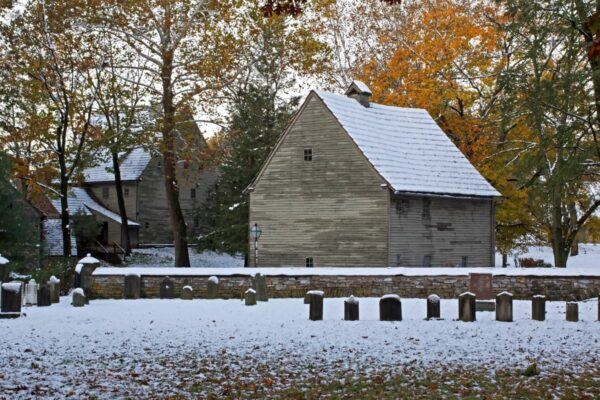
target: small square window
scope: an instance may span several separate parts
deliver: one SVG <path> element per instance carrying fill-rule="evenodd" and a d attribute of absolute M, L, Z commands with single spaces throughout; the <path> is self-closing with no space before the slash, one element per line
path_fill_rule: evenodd
<path fill-rule="evenodd" d="M 312 161 L 312 148 L 305 148 L 304 151 L 304 161 Z"/>
<path fill-rule="evenodd" d="M 314 267 L 314 261 L 313 257 L 307 257 L 306 260 L 305 266 L 308 268 L 310 268 Z"/>
<path fill-rule="evenodd" d="M 145 222 L 145 228 L 149 228 L 149 222 Z"/>
<path fill-rule="evenodd" d="M 193 200 L 194 199 L 196 198 L 196 189 L 194 188 L 193 187 L 190 191 L 190 196 Z"/>
<path fill-rule="evenodd" d="M 124 196 L 127 197 L 129 196 L 129 188 L 124 188 Z"/>
<path fill-rule="evenodd" d="M 103 187 L 102 190 L 102 198 L 107 199 L 109 198 L 109 187 Z"/>
<path fill-rule="evenodd" d="M 431 267 L 432 257 L 431 255 L 425 255 L 423 261 L 423 267 Z"/>

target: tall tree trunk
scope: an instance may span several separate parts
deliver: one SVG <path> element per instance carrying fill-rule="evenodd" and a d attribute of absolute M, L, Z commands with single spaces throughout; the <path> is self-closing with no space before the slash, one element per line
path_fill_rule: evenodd
<path fill-rule="evenodd" d="M 72 228 L 69 224 L 70 220 L 69 216 L 68 201 L 68 182 L 65 159 L 63 154 L 59 154 L 60 178 L 61 211 L 60 209 L 61 217 L 61 227 L 63 246 L 63 256 L 66 258 L 71 256 L 71 250 L 70 229 Z"/>
<path fill-rule="evenodd" d="M 562 219 L 562 212 L 561 191 L 557 186 L 552 189 L 552 194 L 551 211 L 552 215 L 550 219 L 551 221 L 551 227 L 552 243 L 555 267 L 560 268 L 566 268 L 568 253 L 570 246 L 566 246 L 566 239 L 563 233 Z"/>
<path fill-rule="evenodd" d="M 570 201 L 569 206 L 570 232 L 576 232 L 578 229 L 577 223 L 578 217 L 575 203 Z M 571 242 L 570 247 L 570 256 L 576 256 L 579 254 L 578 239 L 576 233 Z"/>
<path fill-rule="evenodd" d="M 508 262 L 508 255 L 506 253 L 502 253 L 502 268 L 507 268 Z"/>
<path fill-rule="evenodd" d="M 175 267 L 190 267 L 187 238 L 187 228 L 179 200 L 179 189 L 177 181 L 176 170 L 175 137 L 174 133 L 175 127 L 175 109 L 173 96 L 172 79 L 172 68 L 173 56 L 172 52 L 167 52 L 163 58 L 162 79 L 163 97 L 162 99 L 164 116 L 162 130 L 163 142 L 163 146 L 162 150 L 163 154 L 165 186 L 171 224 L 173 232 L 175 252 Z"/>
<path fill-rule="evenodd" d="M 121 247 L 125 250 L 125 255 L 130 255 L 131 251 L 131 245 L 128 225 L 128 221 L 124 199 L 123 190 L 120 171 L 120 166 L 119 162 L 118 153 L 112 151 L 112 158 L 115 180 L 117 196 L 119 211 L 121 219 L 121 239 L 120 243 Z"/>

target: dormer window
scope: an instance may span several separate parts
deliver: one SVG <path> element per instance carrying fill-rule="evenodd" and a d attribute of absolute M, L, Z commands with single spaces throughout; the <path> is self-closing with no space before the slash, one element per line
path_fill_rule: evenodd
<path fill-rule="evenodd" d="M 304 161 L 312 161 L 312 148 L 305 148 L 304 151 Z"/>

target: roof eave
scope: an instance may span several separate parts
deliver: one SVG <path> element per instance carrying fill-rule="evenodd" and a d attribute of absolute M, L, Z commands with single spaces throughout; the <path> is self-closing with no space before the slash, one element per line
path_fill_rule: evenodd
<path fill-rule="evenodd" d="M 448 193 L 438 192 L 416 191 L 406 191 L 392 190 L 393 194 L 397 196 L 426 196 L 430 197 L 451 198 L 490 199 L 494 199 L 503 197 L 499 193 L 495 195 L 490 194 L 488 195 L 483 195 L 464 193 Z"/>

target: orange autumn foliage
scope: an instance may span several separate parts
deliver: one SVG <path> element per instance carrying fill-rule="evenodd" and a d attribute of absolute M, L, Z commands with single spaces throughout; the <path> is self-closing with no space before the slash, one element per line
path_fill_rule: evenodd
<path fill-rule="evenodd" d="M 384 7 L 374 7 L 372 12 L 380 14 L 375 18 L 388 18 L 388 23 L 377 25 L 376 35 L 380 51 L 385 52 L 383 57 L 367 59 L 359 70 L 359 78 L 367 82 L 374 94 L 373 101 L 391 105 L 426 108 L 442 128 L 472 162 L 478 164 L 488 155 L 495 128 L 490 120 L 492 110 L 498 93 L 496 89 L 496 78 L 503 65 L 501 50 L 501 36 L 489 16 L 497 17 L 498 11 L 494 3 L 485 1 L 475 2 L 463 0 L 440 1 L 434 0 L 405 2 L 397 9 L 390 12 Z"/>

